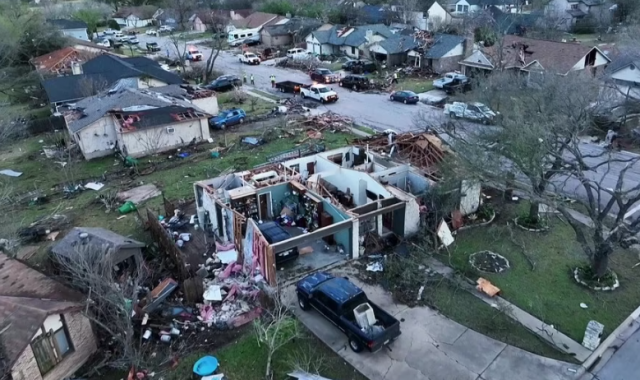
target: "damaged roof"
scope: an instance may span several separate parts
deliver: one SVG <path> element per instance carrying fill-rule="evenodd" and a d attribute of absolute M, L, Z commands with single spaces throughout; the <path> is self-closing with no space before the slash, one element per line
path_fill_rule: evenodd
<path fill-rule="evenodd" d="M 176 74 L 164 70 L 158 62 L 145 57 L 134 57 L 122 58 L 109 54 L 103 54 L 82 64 L 83 74 L 58 77 L 45 80 L 42 84 L 51 103 L 56 103 L 72 101 L 94 95 L 122 79 L 129 78 L 151 77 L 167 84 L 183 84 L 182 78 Z"/>
<path fill-rule="evenodd" d="M 425 55 L 426 58 L 433 59 L 438 59 L 444 56 L 460 44 L 465 42 L 465 37 L 456 35 L 446 34 L 436 34 L 434 37 L 434 42 L 428 50 Z"/>
<path fill-rule="evenodd" d="M 419 45 L 413 35 L 409 36 L 402 35 L 402 36 L 397 35 L 379 42 L 379 45 L 389 54 L 398 54 L 407 52 L 418 47 Z"/>
<path fill-rule="evenodd" d="M 177 94 L 177 88 L 171 85 L 171 90 L 166 93 L 156 92 L 149 90 L 126 88 L 115 91 L 105 93 L 87 98 L 75 103 L 74 108 L 81 116 L 77 119 L 67 123 L 70 132 L 74 133 L 83 129 L 103 117 L 111 111 L 124 109 L 134 106 L 146 106 L 160 108 L 176 105 L 186 109 L 193 109 L 198 112 L 206 113 L 194 105 L 186 98 Z"/>
<path fill-rule="evenodd" d="M 70 232 L 65 235 L 63 239 L 59 241 L 56 245 L 52 247 L 51 252 L 60 256 L 64 256 L 73 251 L 80 245 L 90 245 L 101 248 L 111 249 L 115 251 L 124 248 L 140 248 L 145 247 L 145 244 L 136 240 L 123 236 L 109 230 L 102 228 L 74 227 Z"/>
<path fill-rule="evenodd" d="M 371 31 L 374 35 L 377 34 L 385 38 L 389 38 L 395 35 L 385 24 L 372 24 L 370 25 L 366 25 L 354 27 L 348 27 L 336 25 L 325 29 L 324 27 L 312 33 L 319 43 L 337 46 L 349 46 L 358 47 L 366 42 L 367 31 Z"/>
<path fill-rule="evenodd" d="M 130 131 L 144 129 L 167 125 L 186 120 L 197 120 L 212 116 L 196 110 L 192 107 L 187 107 L 172 105 L 163 107 L 139 110 L 121 111 L 109 111 L 112 113 L 117 113 L 124 120 L 132 120 L 126 124 L 134 129 Z"/>
<path fill-rule="evenodd" d="M 81 309 L 84 296 L 23 263 L 0 252 L 0 276 L 3 280 L 0 284 L 0 330 L 4 332 L 0 336 L 0 349 L 2 353 L 5 368 L 11 368 L 21 354 L 30 343 L 37 330 L 43 323 L 47 316 Z"/>
<path fill-rule="evenodd" d="M 61 49 L 48 53 L 32 59 L 32 63 L 38 71 L 43 71 L 48 72 L 55 68 L 58 64 L 62 63 L 67 58 L 73 56 L 77 57 L 78 53 L 73 47 L 66 47 Z"/>
<path fill-rule="evenodd" d="M 297 34 L 301 36 L 305 36 L 313 30 L 321 26 L 322 22 L 318 20 L 307 18 L 300 17 L 296 17 L 291 19 L 287 22 L 283 24 L 271 25 L 265 27 L 265 31 L 272 36 L 279 36 L 284 35 Z"/>

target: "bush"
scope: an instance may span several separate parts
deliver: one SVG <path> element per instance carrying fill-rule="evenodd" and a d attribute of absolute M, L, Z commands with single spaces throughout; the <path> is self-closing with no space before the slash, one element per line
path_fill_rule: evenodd
<path fill-rule="evenodd" d="M 120 26 L 114 19 L 110 19 L 109 21 L 108 19 L 107 26 L 110 28 L 114 30 L 120 30 Z"/>

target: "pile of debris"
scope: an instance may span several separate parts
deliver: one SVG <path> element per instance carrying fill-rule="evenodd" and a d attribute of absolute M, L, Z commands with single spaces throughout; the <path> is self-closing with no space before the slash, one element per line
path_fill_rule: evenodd
<path fill-rule="evenodd" d="M 308 128 L 314 129 L 319 132 L 327 130 L 336 131 L 342 131 L 347 130 L 352 127 L 353 123 L 352 119 L 346 116 L 339 115 L 330 111 L 319 115 L 311 116 L 304 120 L 301 124 Z"/>
<path fill-rule="evenodd" d="M 371 137 L 353 140 L 353 144 L 363 146 L 369 146 L 370 149 L 384 155 L 396 157 L 418 168 L 429 178 L 435 181 L 439 180 L 438 166 L 450 151 L 438 136 L 432 133 L 416 133 L 408 132 L 400 134 L 377 134 Z"/>
<path fill-rule="evenodd" d="M 279 103 L 287 109 L 287 114 L 305 114 L 309 112 L 311 108 L 317 108 L 317 102 L 305 101 L 304 99 L 296 97 L 292 97 L 281 101 Z"/>
<path fill-rule="evenodd" d="M 307 58 L 299 59 L 285 58 L 281 59 L 276 62 L 276 67 L 290 68 L 295 69 L 306 71 L 314 70 L 319 66 L 321 62 L 315 57 L 309 57 Z"/>

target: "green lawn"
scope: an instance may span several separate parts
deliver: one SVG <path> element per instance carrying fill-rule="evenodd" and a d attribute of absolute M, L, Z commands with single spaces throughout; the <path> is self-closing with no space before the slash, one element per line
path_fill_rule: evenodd
<path fill-rule="evenodd" d="M 550 221 L 550 231 L 542 233 L 526 232 L 516 228 L 512 228 L 514 240 L 525 245 L 527 255 L 535 264 L 535 269 L 532 269 L 521 248 L 511 241 L 510 233 L 506 223 L 519 214 L 516 208 L 511 206 L 502 212 L 492 226 L 461 231 L 456 237 L 456 244 L 449 249 L 451 256 L 440 256 L 441 260 L 452 265 L 474 281 L 481 276 L 488 279 L 502 290 L 503 297 L 516 305 L 555 327 L 576 341 L 581 343 L 587 323 L 591 320 L 596 320 L 605 325 L 605 336 L 611 333 L 640 303 L 640 289 L 637 285 L 640 278 L 640 268 L 632 268 L 638 261 L 637 255 L 620 249 L 611 256 L 610 266 L 618 274 L 622 287 L 612 292 L 597 292 L 591 291 L 575 283 L 571 273 L 573 268 L 586 262 L 586 258 L 577 244 L 573 230 L 566 224 L 554 216 Z M 480 250 L 491 250 L 504 256 L 510 261 L 511 269 L 501 274 L 481 274 L 474 271 L 468 262 L 469 255 Z M 582 309 L 579 303 L 585 303 L 589 309 Z"/>
<path fill-rule="evenodd" d="M 258 345 L 253 334 L 248 334 L 234 343 L 214 352 L 201 352 L 195 353 L 181 359 L 179 366 L 174 370 L 164 375 L 164 380 L 182 380 L 189 379 L 192 372 L 193 364 L 204 355 L 214 355 L 220 362 L 220 373 L 224 373 L 226 378 L 233 380 L 261 380 L 265 379 L 266 359 L 266 350 Z M 274 379 L 285 379 L 287 374 L 296 368 L 296 363 L 304 363 L 310 361 L 318 367 L 320 375 L 334 380 L 367 380 L 363 376 L 319 340 L 308 334 L 302 338 L 297 339 L 276 352 L 273 364 L 274 374 Z M 303 364 L 302 367 L 307 371 L 307 366 Z"/>
<path fill-rule="evenodd" d="M 398 90 L 403 90 L 412 91 L 416 93 L 422 93 L 433 89 L 433 80 L 424 78 L 414 78 L 410 77 L 408 78 L 399 78 L 399 83 L 394 87 Z"/>
<path fill-rule="evenodd" d="M 373 135 L 377 133 L 375 130 L 369 127 L 358 125 L 354 125 L 354 128 L 363 132 Z"/>
<path fill-rule="evenodd" d="M 574 361 L 573 357 L 563 354 L 540 339 L 524 327 L 497 309 L 493 308 L 464 289 L 456 287 L 451 281 L 445 280 L 440 283 L 424 290 L 423 296 L 428 305 L 435 308 L 449 318 L 484 335 L 505 343 L 539 355 L 569 362 Z"/>
<path fill-rule="evenodd" d="M 235 101 L 233 92 L 227 92 L 218 95 L 218 103 L 221 110 L 232 108 L 232 107 L 241 108 L 250 116 L 256 116 L 263 115 L 270 112 L 275 107 L 274 103 L 258 97 L 253 97 L 249 94 L 243 93 L 245 98 L 244 102 L 240 104 Z M 266 96 L 261 93 L 260 95 Z M 252 91 L 258 93 L 258 91 Z"/>
<path fill-rule="evenodd" d="M 169 38 L 175 38 L 182 41 L 189 41 L 202 39 L 207 38 L 212 36 L 213 35 L 209 32 L 203 32 L 199 33 L 184 33 L 176 34 Z"/>

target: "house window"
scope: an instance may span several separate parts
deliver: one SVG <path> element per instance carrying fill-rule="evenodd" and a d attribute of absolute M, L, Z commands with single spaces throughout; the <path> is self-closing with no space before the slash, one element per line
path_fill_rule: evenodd
<path fill-rule="evenodd" d="M 469 6 L 467 5 L 457 5 L 457 13 L 467 13 L 469 8 Z"/>
<path fill-rule="evenodd" d="M 354 55 L 356 54 L 356 50 L 355 47 L 351 47 L 351 54 Z"/>
<path fill-rule="evenodd" d="M 574 10 L 578 10 L 578 4 L 571 4 L 571 9 Z"/>
<path fill-rule="evenodd" d="M 42 376 L 47 373 L 59 363 L 69 354 L 73 351 L 71 340 L 65 323 L 63 315 L 50 315 L 45 321 L 41 327 L 37 330 L 36 334 L 31 343 L 32 350 Z"/>

